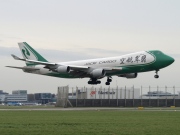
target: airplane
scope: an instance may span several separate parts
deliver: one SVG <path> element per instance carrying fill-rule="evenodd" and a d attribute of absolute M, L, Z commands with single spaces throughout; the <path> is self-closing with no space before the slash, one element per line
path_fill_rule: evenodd
<path fill-rule="evenodd" d="M 30 73 L 43 75 L 62 78 L 91 78 L 88 82 L 88 84 L 94 85 L 99 84 L 101 83 L 100 79 L 107 77 L 106 85 L 110 85 L 110 83 L 112 80 L 112 76 L 124 77 L 128 79 L 135 78 L 139 75 L 137 74 L 143 72 L 155 71 L 155 78 L 159 78 L 158 72 L 159 70 L 168 66 L 172 64 L 175 60 L 171 57 L 158 50 L 144 51 L 137 52 L 125 55 L 114 57 L 103 58 L 84 60 L 77 61 L 63 62 L 56 63 L 47 61 L 44 57 L 39 54 L 38 52 L 25 42 L 20 42 L 18 44 L 23 57 L 24 58 L 20 58 L 12 54 L 12 57 L 16 60 L 18 60 L 25 61 L 26 65 L 26 66 L 22 67 L 10 66 L 5 66 L 12 68 L 21 69 L 25 72 Z"/>

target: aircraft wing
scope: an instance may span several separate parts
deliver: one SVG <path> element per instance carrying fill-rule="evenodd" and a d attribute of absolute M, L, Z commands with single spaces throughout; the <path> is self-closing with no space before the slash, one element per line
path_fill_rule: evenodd
<path fill-rule="evenodd" d="M 82 70 L 90 68 L 87 66 L 80 66 L 70 65 L 66 65 L 68 66 L 73 70 L 78 70 L 78 69 Z"/>
<path fill-rule="evenodd" d="M 106 71 L 118 71 L 122 70 L 122 67 L 101 67 Z M 72 70 L 76 70 L 80 69 L 81 70 L 91 68 L 87 66 L 80 66 L 68 65 Z"/>
<path fill-rule="evenodd" d="M 46 67 L 45 68 L 51 69 L 52 68 L 53 69 L 58 67 L 56 66 L 68 66 L 73 70 L 82 70 L 90 68 L 87 66 L 82 66 L 68 65 L 63 65 L 55 63 L 48 62 L 44 62 L 40 61 L 32 60 L 20 58 L 12 54 L 11 56 L 16 60 L 19 60 L 28 62 L 38 64 L 45 65 Z"/>

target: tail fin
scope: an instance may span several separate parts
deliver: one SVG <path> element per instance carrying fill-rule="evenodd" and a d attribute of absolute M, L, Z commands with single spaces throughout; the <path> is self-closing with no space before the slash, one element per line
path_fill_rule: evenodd
<path fill-rule="evenodd" d="M 45 62 L 49 62 L 44 58 L 36 51 L 29 45 L 25 42 L 20 42 L 22 43 L 18 43 L 20 49 L 23 57 L 25 59 L 33 60 Z M 26 65 L 29 66 L 37 65 L 38 64 L 34 64 L 26 62 Z"/>

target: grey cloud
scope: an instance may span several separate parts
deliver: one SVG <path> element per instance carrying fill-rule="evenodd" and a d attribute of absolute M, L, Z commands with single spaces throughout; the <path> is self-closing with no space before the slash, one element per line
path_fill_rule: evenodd
<path fill-rule="evenodd" d="M 12 36 L 6 36 L 6 38 L 12 39 L 16 39 L 21 40 L 23 38 Z"/>
<path fill-rule="evenodd" d="M 1 38 L 16 39 L 20 40 L 23 39 L 17 36 L 12 35 L 0 34 Z M 2 40 L 0 40 L 0 41 L 4 41 Z"/>
<path fill-rule="evenodd" d="M 109 54 L 114 55 L 112 56 L 119 55 L 123 55 L 128 53 L 132 53 L 130 52 L 121 51 L 115 50 L 103 49 L 97 48 L 87 48 L 83 49 L 86 51 L 97 52 L 95 53 Z"/>
<path fill-rule="evenodd" d="M 170 56 L 172 56 L 174 58 L 180 58 L 180 54 L 170 54 Z"/>
<path fill-rule="evenodd" d="M 18 48 L 14 47 L 0 47 L 0 56 L 8 56 L 13 53 L 17 54 L 18 52 Z"/>
<path fill-rule="evenodd" d="M 95 58 L 95 56 L 87 54 L 83 52 L 74 52 L 70 51 L 54 50 L 42 49 L 38 49 L 36 50 L 46 58 L 49 60 L 55 60 L 66 61 L 81 60 L 93 58 Z"/>

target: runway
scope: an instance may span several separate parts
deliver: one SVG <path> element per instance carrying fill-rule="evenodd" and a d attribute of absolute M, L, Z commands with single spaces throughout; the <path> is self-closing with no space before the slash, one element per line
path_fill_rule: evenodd
<path fill-rule="evenodd" d="M 180 108 L 144 108 L 140 109 L 136 108 L 124 108 L 108 107 L 86 107 L 82 108 L 78 107 L 80 108 L 16 108 L 10 109 L 12 108 L 4 109 L 0 109 L 0 111 L 108 111 L 112 110 L 117 111 L 178 111 L 179 113 L 180 109 Z"/>

